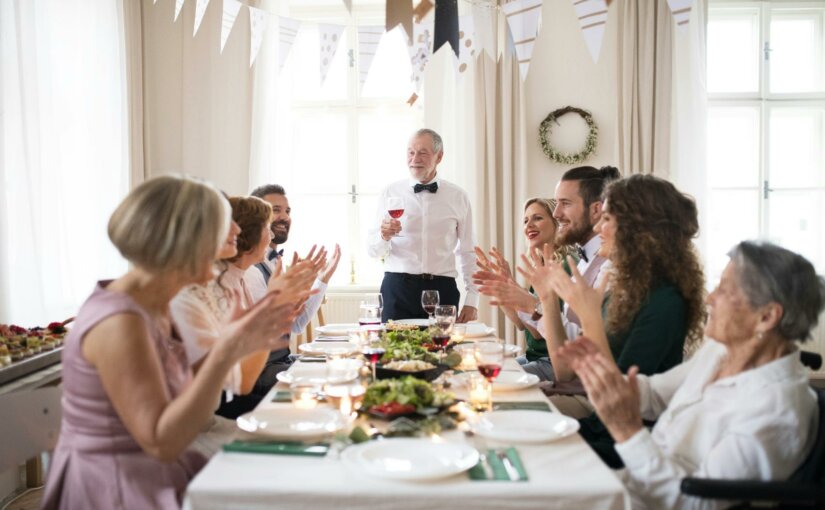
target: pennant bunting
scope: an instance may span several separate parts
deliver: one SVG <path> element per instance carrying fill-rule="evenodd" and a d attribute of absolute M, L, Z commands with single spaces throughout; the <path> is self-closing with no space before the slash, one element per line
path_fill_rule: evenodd
<path fill-rule="evenodd" d="M 299 20 L 285 17 L 279 17 L 279 71 L 283 68 L 296 37 L 301 23 Z"/>
<path fill-rule="evenodd" d="M 351 15 L 352 11 L 352 0 L 343 0 L 345 6 L 349 14 L 350 13 Z"/>
<path fill-rule="evenodd" d="M 158 0 L 153 0 L 153 5 L 155 5 L 156 4 Z"/>
<path fill-rule="evenodd" d="M 221 40 L 220 53 L 222 54 L 224 48 L 229 35 L 230 34 L 242 4 L 237 0 L 224 0 L 223 5 L 223 9 L 221 29 Z"/>
<path fill-rule="evenodd" d="M 358 26 L 358 33 L 359 71 L 359 78 L 362 88 L 366 80 L 373 60 L 384 32 L 384 26 Z"/>
<path fill-rule="evenodd" d="M 474 19 L 472 15 L 459 17 L 459 45 L 461 49 L 459 53 L 459 57 L 457 61 L 457 69 L 459 73 L 464 73 L 475 57 L 478 44 L 475 38 L 475 34 Z"/>
<path fill-rule="evenodd" d="M 444 44 L 450 44 L 456 56 L 459 57 L 458 33 L 459 29 L 458 25 L 458 9 L 457 0 L 439 0 L 436 5 L 435 10 L 435 21 L 433 53 L 437 52 Z"/>
<path fill-rule="evenodd" d="M 416 92 L 420 90 L 420 87 L 423 82 L 423 75 L 431 53 L 431 48 L 433 28 L 433 23 L 427 24 L 414 24 L 413 29 L 413 39 L 409 46 L 412 70 L 411 76 L 411 80 Z"/>
<path fill-rule="evenodd" d="M 325 81 L 326 77 L 338 48 L 341 37 L 345 27 L 341 25 L 323 24 L 319 24 L 318 29 L 320 49 L 320 70 L 321 86 Z"/>
<path fill-rule="evenodd" d="M 413 9 L 412 0 L 386 0 L 386 16 L 385 29 L 388 33 L 396 26 L 401 24 L 405 32 L 405 36 L 408 41 L 413 37 Z"/>
<path fill-rule="evenodd" d="M 210 0 L 197 0 L 196 4 L 195 19 L 193 37 L 196 35 L 199 28 L 203 19 L 206 10 Z"/>
<path fill-rule="evenodd" d="M 690 13 L 693 0 L 668 0 L 668 4 L 677 25 L 680 29 L 685 29 L 689 21 Z"/>
<path fill-rule="evenodd" d="M 413 12 L 414 16 L 414 21 L 419 24 L 424 18 L 432 9 L 434 6 L 432 0 L 421 0 L 416 6 Z"/>
<path fill-rule="evenodd" d="M 184 2 L 184 0 L 176 0 L 175 3 L 175 9 L 174 18 L 173 22 L 176 22 L 182 9 Z"/>
<path fill-rule="evenodd" d="M 268 19 L 266 11 L 251 6 L 247 6 L 249 10 L 250 18 L 250 61 L 249 66 L 252 67 L 262 44 L 263 37 L 267 27 Z"/>
<path fill-rule="evenodd" d="M 572 0 L 573 2 L 583 36 L 594 63 L 598 62 L 608 13 L 606 0 Z"/>
<path fill-rule="evenodd" d="M 542 5 L 542 0 L 516 0 L 502 5 L 502 6 L 513 40 L 519 64 L 521 79 L 525 79 L 528 71 L 535 41 L 539 28 Z"/>

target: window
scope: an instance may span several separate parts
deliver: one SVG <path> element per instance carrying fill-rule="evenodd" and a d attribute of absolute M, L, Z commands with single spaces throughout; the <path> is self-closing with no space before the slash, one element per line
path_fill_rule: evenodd
<path fill-rule="evenodd" d="M 825 271 L 825 75 L 825 33 L 825 2 L 720 2 L 712 3 L 709 12 L 707 47 L 709 107 L 708 112 L 708 186 L 710 206 L 708 232 L 708 277 L 710 282 L 717 281 L 727 260 L 725 253 L 738 241 L 749 238 L 765 238 L 802 254 L 815 264 L 819 272 Z"/>
<path fill-rule="evenodd" d="M 321 19 L 325 11 L 315 8 L 304 12 L 293 9 L 289 15 L 307 21 L 302 24 L 279 78 L 278 102 L 276 119 L 279 147 L 274 161 L 273 180 L 286 188 L 293 214 L 293 223 L 286 250 L 306 253 L 313 243 L 321 242 L 330 248 L 337 242 L 342 248 L 342 260 L 330 284 L 337 287 L 353 285 L 377 286 L 383 275 L 382 263 L 366 254 L 367 231 L 374 226 L 377 195 L 384 186 L 408 175 L 405 163 L 406 146 L 409 135 L 423 123 L 422 97 L 411 107 L 406 102 L 413 90 L 410 84 L 411 67 L 407 43 L 402 30 L 397 28 L 383 35 L 364 85 L 359 81 L 357 29 L 359 25 L 384 25 L 383 10 L 376 9 L 376 15 L 364 16 L 354 8 L 352 16 Z M 320 79 L 318 31 L 315 22 L 347 25 L 323 86 Z"/>

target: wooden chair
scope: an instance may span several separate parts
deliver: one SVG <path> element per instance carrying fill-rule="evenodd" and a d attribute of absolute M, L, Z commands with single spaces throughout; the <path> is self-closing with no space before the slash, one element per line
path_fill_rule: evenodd
<path fill-rule="evenodd" d="M 307 325 L 304 333 L 297 335 L 296 340 L 295 350 L 297 350 L 297 346 L 306 343 L 313 342 L 313 321 L 311 320 Z M 324 297 L 321 306 L 319 307 L 315 318 L 318 326 L 322 326 L 326 325 L 323 309 L 327 301 L 326 295 Z"/>
<path fill-rule="evenodd" d="M 0 395 L 0 407 L 3 411 L 3 418 L 0 422 L 0 435 L 3 439 L 0 443 L 0 471 L 26 463 L 26 482 L 28 487 L 37 487 L 43 485 L 44 479 L 40 456 L 41 452 L 53 450 L 58 440 L 62 412 L 61 403 L 62 388 L 53 386 L 28 391 L 14 392 Z"/>

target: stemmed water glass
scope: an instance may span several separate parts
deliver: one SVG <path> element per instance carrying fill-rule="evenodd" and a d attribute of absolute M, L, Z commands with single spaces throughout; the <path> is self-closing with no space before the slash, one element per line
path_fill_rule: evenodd
<path fill-rule="evenodd" d="M 422 293 L 421 300 L 422 306 L 424 310 L 428 315 L 429 324 L 433 322 L 433 316 L 436 308 L 439 304 L 439 292 L 436 290 L 423 290 Z"/>
<path fill-rule="evenodd" d="M 378 292 L 373 294 L 366 294 L 360 305 L 359 312 L 359 326 L 371 325 L 380 324 L 382 315 L 383 303 L 382 295 Z"/>
<path fill-rule="evenodd" d="M 501 371 L 504 359 L 504 345 L 497 342 L 477 342 L 474 348 L 474 354 L 477 364 L 478 370 L 487 381 L 489 391 L 488 394 L 488 409 L 492 411 L 492 400 L 493 382 Z"/>
<path fill-rule="evenodd" d="M 440 305 L 435 307 L 434 312 L 434 325 L 432 329 L 431 339 L 436 346 L 440 347 L 443 357 L 447 345 L 451 337 L 452 331 L 456 318 L 456 307 L 453 305 Z"/>
<path fill-rule="evenodd" d="M 400 219 L 404 212 L 404 208 L 403 199 L 399 197 L 391 197 L 386 198 L 386 205 L 387 211 L 390 217 L 394 219 Z M 403 234 L 398 233 L 395 237 L 403 237 Z"/>

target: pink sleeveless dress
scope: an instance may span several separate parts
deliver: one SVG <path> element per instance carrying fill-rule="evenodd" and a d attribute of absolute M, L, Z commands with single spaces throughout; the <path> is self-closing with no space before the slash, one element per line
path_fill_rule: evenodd
<path fill-rule="evenodd" d="M 107 317 L 122 313 L 133 313 L 142 317 L 146 323 L 150 338 L 162 363 L 170 396 L 176 397 L 191 380 L 191 375 L 181 343 L 159 328 L 145 311 L 128 295 L 105 290 L 107 283 L 100 283 L 80 309 L 74 326 L 66 339 L 62 357 L 63 394 L 61 432 L 51 462 L 42 504 L 42 508 L 53 509 L 103 508 L 114 509 L 179 508 L 183 493 L 189 481 L 205 465 L 205 458 L 194 452 L 185 452 L 173 463 L 164 463 L 146 454 L 132 437 L 117 413 L 103 387 L 96 368 L 87 362 L 82 355 L 81 346 L 87 332 Z M 110 341 L 120 340 L 114 336 Z"/>

